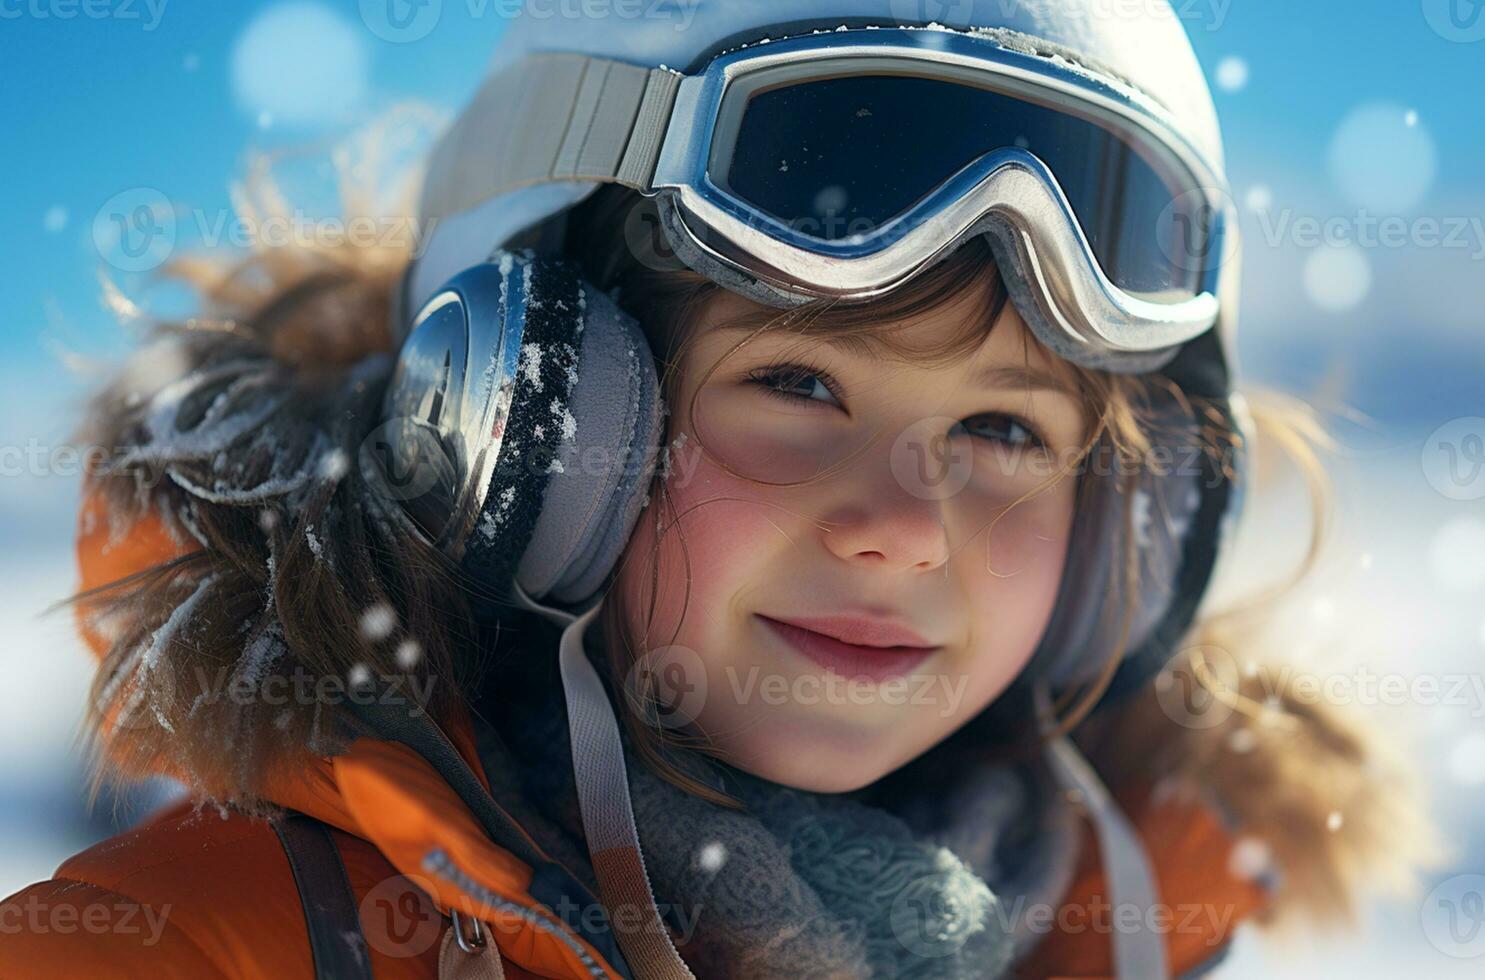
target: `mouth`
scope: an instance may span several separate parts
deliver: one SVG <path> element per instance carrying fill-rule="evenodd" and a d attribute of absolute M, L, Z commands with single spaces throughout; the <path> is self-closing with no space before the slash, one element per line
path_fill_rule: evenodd
<path fill-rule="evenodd" d="M 863 679 L 876 683 L 908 675 L 924 661 L 944 648 L 940 646 L 912 645 L 868 645 L 848 642 L 815 630 L 755 613 L 760 621 L 798 653 L 827 670 L 852 679 Z"/>

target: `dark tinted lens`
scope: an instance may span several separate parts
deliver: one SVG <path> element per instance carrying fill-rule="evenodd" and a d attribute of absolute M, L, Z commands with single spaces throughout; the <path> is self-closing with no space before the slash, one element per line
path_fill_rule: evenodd
<path fill-rule="evenodd" d="M 1195 292 L 1197 270 L 1186 256 L 1199 247 L 1172 247 L 1204 233 L 1181 209 L 1198 203 L 1185 186 L 1171 187 L 1144 157 L 1117 136 L 1091 122 L 1040 105 L 950 81 L 900 75 L 854 75 L 779 86 L 752 94 L 743 112 L 730 161 L 713 161 L 712 179 L 732 194 L 805 234 L 832 241 L 871 232 L 908 209 L 961 168 L 990 151 L 1011 146 L 1027 148 L 1054 172 L 1105 274 L 1119 287 L 1136 293 L 1189 296 Z"/>

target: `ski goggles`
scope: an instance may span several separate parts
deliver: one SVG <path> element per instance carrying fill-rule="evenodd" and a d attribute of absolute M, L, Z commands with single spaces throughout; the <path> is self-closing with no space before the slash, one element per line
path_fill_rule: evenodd
<path fill-rule="evenodd" d="M 1055 352 L 1088 366 L 1137 372 L 1165 363 L 1181 344 L 1212 328 L 1217 321 L 1226 231 L 1235 226 L 1225 179 L 1173 125 L 1160 105 L 1130 87 L 1069 62 L 1006 47 L 991 36 L 920 28 L 823 32 L 744 47 L 718 56 L 694 76 L 576 55 L 533 55 L 505 69 L 506 84 L 486 86 L 508 104 L 483 132 L 557 132 L 548 146 L 471 134 L 449 141 L 469 150 L 471 140 L 486 140 L 486 161 L 507 186 L 546 180 L 588 179 L 627 184 L 654 198 L 665 239 L 680 262 L 764 303 L 783 307 L 814 299 L 866 300 L 892 290 L 978 233 L 988 238 L 1019 312 Z M 449 200 L 443 214 L 470 201 Z"/>

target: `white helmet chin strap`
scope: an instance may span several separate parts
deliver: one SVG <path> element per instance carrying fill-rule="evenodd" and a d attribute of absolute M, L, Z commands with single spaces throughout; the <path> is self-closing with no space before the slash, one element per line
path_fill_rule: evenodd
<path fill-rule="evenodd" d="M 1159 899 L 1154 873 L 1143 842 L 1125 814 L 1119 808 L 1092 767 L 1065 733 L 1047 741 L 1047 759 L 1054 776 L 1063 789 L 1075 792 L 1084 805 L 1095 832 L 1116 924 L 1119 909 L 1130 907 L 1143 911 L 1137 923 L 1129 931 L 1116 925 L 1112 932 L 1114 971 L 1116 977 L 1164 980 L 1170 976 L 1165 939 L 1160 931 L 1149 927 L 1150 914 Z M 1045 683 L 1037 683 L 1034 692 L 1037 713 L 1045 732 L 1053 723 L 1049 695 Z"/>
<path fill-rule="evenodd" d="M 617 909 L 638 909 L 643 913 L 639 930 L 616 930 L 615 937 L 636 977 L 646 980 L 695 979 L 679 954 L 660 915 L 647 872 L 633 812 L 618 721 L 598 673 L 584 651 L 583 637 L 604 603 L 602 594 L 580 615 L 539 604 L 514 582 L 512 591 L 519 605 L 562 627 L 559 661 L 569 726 L 574 775 L 586 839 L 603 902 L 611 914 Z M 1140 837 L 1089 764 L 1065 734 L 1048 740 L 1047 760 L 1059 785 L 1078 794 L 1094 827 L 1113 908 L 1153 909 L 1159 898 L 1154 873 Z M 1148 926 L 1147 914 L 1129 931 L 1117 927 L 1112 933 L 1114 973 L 1119 980 L 1164 980 L 1170 976 L 1164 935 Z M 1035 688 L 1037 712 L 1043 726 L 1052 724 L 1050 700 L 1044 683 Z"/>
<path fill-rule="evenodd" d="M 641 918 L 638 930 L 615 928 L 616 939 L 634 976 L 643 980 L 696 980 L 679 954 L 660 915 L 646 869 L 633 812 L 618 721 L 598 673 L 584 651 L 583 636 L 603 605 L 603 593 L 583 612 L 576 615 L 534 602 L 516 582 L 512 590 L 520 605 L 562 627 L 559 661 L 567 713 L 574 775 L 586 840 L 602 899 L 612 918 L 615 910 L 640 910 Z"/>

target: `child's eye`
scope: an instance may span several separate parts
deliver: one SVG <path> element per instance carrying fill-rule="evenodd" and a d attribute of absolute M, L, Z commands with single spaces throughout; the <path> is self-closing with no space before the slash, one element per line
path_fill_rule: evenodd
<path fill-rule="evenodd" d="M 748 374 L 747 381 L 759 387 L 770 396 L 780 398 L 794 404 L 817 403 L 824 406 L 842 407 L 838 395 L 841 387 L 829 373 L 798 364 L 780 364 L 756 369 Z M 983 413 L 961 423 L 960 427 L 971 435 L 1008 445 L 1044 448 L 1046 444 L 1033 425 L 1020 417 L 1003 413 Z"/>
<path fill-rule="evenodd" d="M 832 376 L 823 371 L 796 364 L 780 364 L 756 369 L 748 374 L 747 379 L 749 383 L 757 385 L 767 394 L 795 403 L 819 402 L 825 405 L 833 404 L 843 408 L 838 398 L 839 386 Z"/>
<path fill-rule="evenodd" d="M 1014 446 L 1026 446 L 1034 448 L 1043 448 L 1046 444 L 1034 427 L 1028 422 L 1016 416 L 1002 413 L 986 413 L 974 417 L 963 423 L 965 430 L 973 435 Z"/>

